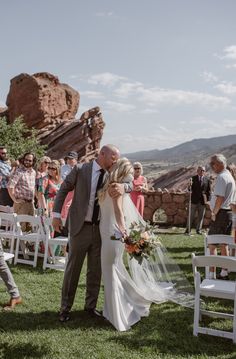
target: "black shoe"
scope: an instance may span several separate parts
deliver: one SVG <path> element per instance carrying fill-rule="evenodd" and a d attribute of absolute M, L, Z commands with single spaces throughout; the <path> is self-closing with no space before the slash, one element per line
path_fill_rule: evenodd
<path fill-rule="evenodd" d="M 217 279 L 224 280 L 229 280 L 229 276 L 228 275 L 224 276 L 220 276 L 222 275 L 220 274 L 216 276 Z"/>
<path fill-rule="evenodd" d="M 70 316 L 68 312 L 64 311 L 61 311 L 59 314 L 59 321 L 62 323 L 66 322 L 70 320 Z"/>
<path fill-rule="evenodd" d="M 83 309 L 90 315 L 88 316 L 95 317 L 103 317 L 103 316 L 102 312 L 96 309 L 97 308 L 91 309 L 85 309 L 87 308 Z"/>
<path fill-rule="evenodd" d="M 199 235 L 202 235 L 202 232 L 199 230 L 198 230 L 195 232 Z"/>

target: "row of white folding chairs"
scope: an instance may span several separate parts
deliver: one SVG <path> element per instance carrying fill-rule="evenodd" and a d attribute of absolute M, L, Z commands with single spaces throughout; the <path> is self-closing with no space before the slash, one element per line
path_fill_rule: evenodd
<path fill-rule="evenodd" d="M 44 218 L 39 216 L 17 215 L 14 213 L 6 213 L 0 212 L 0 227 L 6 227 L 0 230 L 0 238 L 9 240 L 10 244 L 9 252 L 15 254 L 14 263 L 15 264 L 19 263 L 28 264 L 36 268 L 39 251 L 39 246 L 40 242 L 44 243 L 45 250 L 43 264 L 43 269 L 49 268 L 60 269 L 65 269 L 65 261 L 57 262 L 57 259 L 54 254 L 53 246 L 58 245 L 66 246 L 68 242 L 68 237 L 59 236 L 53 239 L 51 235 L 52 231 L 52 218 Z M 20 248 L 23 247 L 25 242 L 27 242 L 34 245 L 34 252 L 29 254 L 33 254 L 33 260 L 26 258 L 20 258 Z M 28 223 L 31 228 L 31 232 L 23 232 L 21 228 L 21 223 Z M 51 260 L 49 264 L 49 252 L 51 255 Z M 15 248 L 15 253 L 14 252 L 14 246 Z"/>

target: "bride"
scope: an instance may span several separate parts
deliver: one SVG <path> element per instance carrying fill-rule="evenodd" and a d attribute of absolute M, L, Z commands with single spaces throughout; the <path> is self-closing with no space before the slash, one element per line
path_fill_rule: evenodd
<path fill-rule="evenodd" d="M 124 244 L 118 240 L 110 240 L 119 227 L 121 234 L 128 233 L 130 226 L 133 222 L 145 224 L 127 193 L 117 198 L 111 198 L 108 192 L 110 185 L 114 182 L 119 183 L 123 183 L 132 181 L 133 167 L 127 158 L 120 158 L 111 170 L 108 178 L 103 188 L 99 193 L 99 199 L 101 212 L 100 229 L 102 241 L 101 259 L 102 271 L 102 275 L 104 286 L 104 301 L 103 316 L 119 331 L 126 331 L 143 317 L 149 315 L 149 309 L 152 302 L 159 303 L 169 300 L 187 306 L 192 306 L 192 296 L 190 296 L 184 291 L 188 286 L 187 280 L 181 276 L 181 272 L 177 265 L 168 257 L 165 248 L 161 245 L 155 250 L 155 258 L 151 260 L 144 259 L 141 265 L 134 259 L 128 258 L 128 263 L 129 271 L 126 269 L 124 261 Z M 182 292 L 177 290 L 181 287 Z"/>

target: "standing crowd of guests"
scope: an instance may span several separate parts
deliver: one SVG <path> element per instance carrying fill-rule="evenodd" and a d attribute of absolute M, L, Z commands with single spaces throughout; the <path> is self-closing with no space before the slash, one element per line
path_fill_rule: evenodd
<path fill-rule="evenodd" d="M 61 185 L 66 177 L 71 171 L 78 161 L 78 154 L 74 150 L 68 153 L 65 159 L 55 160 L 45 155 L 37 162 L 35 155 L 30 152 L 25 153 L 19 160 L 11 161 L 8 158 L 7 150 L 4 146 L 0 146 L 0 205 L 13 207 L 13 211 L 17 214 L 34 215 L 38 210 L 38 214 L 51 217 L 53 213 L 54 202 Z M 223 234 L 228 235 L 232 234 L 232 209 L 236 214 L 235 177 L 235 168 L 227 167 L 226 158 L 221 154 L 217 154 L 211 157 L 210 165 L 212 170 L 216 175 L 214 190 L 212 191 L 210 178 L 206 176 L 206 170 L 204 166 L 198 166 L 196 175 L 191 178 L 190 183 L 191 204 L 188 222 L 185 233 L 189 235 L 194 222 L 196 223 L 196 234 L 202 234 L 203 221 L 206 209 L 206 205 L 209 204 L 211 209 L 211 221 L 208 234 Z M 145 199 L 144 195 L 148 190 L 148 185 L 147 180 L 143 175 L 143 169 L 140 161 L 133 164 L 134 171 L 133 180 L 133 189 L 130 194 L 132 201 L 143 218 Z M 10 295 L 10 300 L 4 307 L 5 310 L 10 310 L 22 302 L 20 294 L 9 268 L 5 262 L 3 248 L 0 239 L 0 276 L 4 282 Z M 62 214 L 62 218 L 66 220 L 73 197 L 73 191 L 68 193 L 63 205 Z M 219 279 L 228 279 L 228 273 L 226 268 L 222 268 Z M 221 248 L 221 255 L 229 255 L 227 245 L 222 243 Z M 22 243 L 22 250 L 23 256 L 27 259 L 27 251 L 24 243 Z M 216 254 L 216 245 L 210 245 L 210 254 Z M 216 275 L 214 268 L 210 268 L 210 277 L 215 279 Z M 22 231 L 27 230 L 22 223 Z"/>
<path fill-rule="evenodd" d="M 48 156 L 42 157 L 37 164 L 35 155 L 30 152 L 25 153 L 18 161 L 9 161 L 7 150 L 4 146 L 0 146 L 0 205 L 12 207 L 15 214 L 33 215 L 37 213 L 47 216 L 52 216 L 54 201 L 57 193 L 65 177 L 77 163 L 78 157 L 77 153 L 73 151 L 68 153 L 64 161 L 51 160 Z M 7 288 L 10 298 L 9 302 L 4 305 L 4 310 L 12 310 L 17 305 L 22 303 L 20 293 L 9 268 L 4 258 L 3 246 L 0 239 L 0 275 Z M 68 213 L 69 207 L 73 197 L 73 193 L 69 193 L 67 201 L 64 204 L 64 218 L 66 218 Z M 28 259 L 26 244 L 22 240 L 21 247 L 24 258 Z M 28 230 L 26 224 L 22 223 L 21 225 L 23 232 Z"/>

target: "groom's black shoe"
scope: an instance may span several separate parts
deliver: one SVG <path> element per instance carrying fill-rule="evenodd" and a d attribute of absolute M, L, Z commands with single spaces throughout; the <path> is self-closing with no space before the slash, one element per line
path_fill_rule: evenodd
<path fill-rule="evenodd" d="M 59 321 L 62 323 L 66 322 L 70 320 L 70 317 L 69 312 L 65 311 L 61 311 L 59 314 Z"/>
<path fill-rule="evenodd" d="M 90 315 L 88 316 L 95 317 L 101 317 L 99 318 L 103 317 L 103 316 L 102 312 L 97 310 L 96 308 L 92 309 L 85 309 L 87 308 L 83 309 Z"/>

